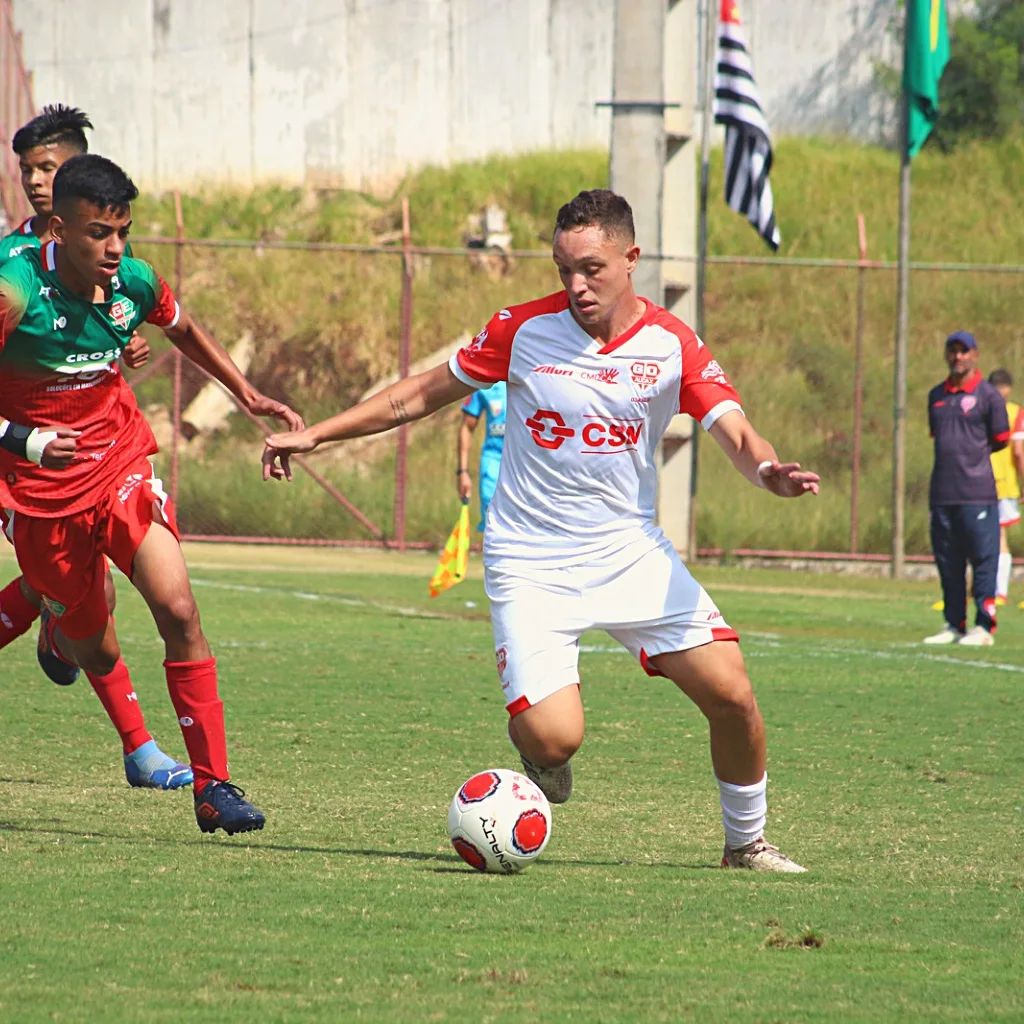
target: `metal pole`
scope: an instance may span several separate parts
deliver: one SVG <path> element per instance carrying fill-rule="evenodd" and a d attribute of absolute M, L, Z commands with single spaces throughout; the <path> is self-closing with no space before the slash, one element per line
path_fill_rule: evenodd
<path fill-rule="evenodd" d="M 851 463 L 850 518 L 850 552 L 857 552 L 859 543 L 859 520 L 858 509 L 862 440 L 863 398 L 863 353 L 867 248 L 866 232 L 863 214 L 857 213 L 859 260 L 861 264 L 857 272 L 853 407 L 853 447 Z"/>
<path fill-rule="evenodd" d="M 399 379 L 408 377 L 410 362 L 412 301 L 412 261 L 409 199 L 402 197 L 402 232 L 403 248 L 400 339 L 399 344 Z M 406 502 L 409 424 L 403 423 L 398 427 L 395 474 L 394 523 L 394 534 L 399 550 L 406 550 Z"/>
<path fill-rule="evenodd" d="M 717 0 L 703 0 L 703 34 L 701 52 L 703 72 L 703 85 L 698 227 L 698 248 L 696 272 L 696 333 L 703 339 L 705 331 L 705 306 L 708 241 L 707 211 L 708 205 L 710 146 L 712 125 L 717 24 Z M 690 559 L 695 559 L 697 552 L 697 494 L 700 427 L 695 423 L 691 438 L 691 459 L 688 551 Z"/>
<path fill-rule="evenodd" d="M 892 552 L 890 572 L 894 579 L 902 578 L 904 567 L 905 424 L 907 380 L 907 341 L 909 318 L 909 268 L 911 184 L 911 166 L 907 143 L 907 100 L 904 94 L 901 105 L 901 126 L 900 133 L 901 153 L 899 207 L 899 236 L 897 282 L 897 317 L 894 364 L 894 398 L 892 500 Z"/>

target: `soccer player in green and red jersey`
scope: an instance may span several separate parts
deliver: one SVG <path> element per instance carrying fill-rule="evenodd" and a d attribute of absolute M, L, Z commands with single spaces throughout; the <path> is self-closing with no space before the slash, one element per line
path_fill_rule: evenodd
<path fill-rule="evenodd" d="M 85 129 L 93 127 L 85 112 L 59 104 L 44 107 L 41 113 L 21 127 L 12 138 L 12 148 L 18 156 L 23 190 L 35 213 L 0 241 L 0 264 L 50 240 L 49 223 L 52 212 L 52 179 L 61 165 L 72 156 L 88 151 Z M 178 789 L 193 783 L 191 769 L 163 752 L 146 729 L 136 693 L 129 687 L 122 693 L 101 695 L 101 699 L 122 742 L 126 778 L 132 786 L 165 789 Z M 36 619 L 42 616 L 36 655 L 44 672 L 55 683 L 65 686 L 75 682 L 80 671 L 60 648 L 55 621 L 41 605 L 41 596 L 19 576 L 0 589 L 0 649 L 28 630 Z M 134 334 L 123 354 L 124 362 L 133 369 L 143 365 L 149 357 L 149 346 L 142 334 Z M 109 608 L 112 613 L 117 596 L 108 570 L 104 580 Z"/>
<path fill-rule="evenodd" d="M 301 428 L 301 416 L 253 388 L 221 347 L 178 304 L 171 290 L 147 263 L 124 255 L 137 188 L 119 167 L 105 158 L 84 153 L 65 162 L 54 177 L 50 243 L 6 263 L 0 273 L 0 506 L 8 510 L 6 528 L 27 583 L 43 595 L 76 659 L 99 693 L 131 684 L 104 594 L 104 557 L 112 559 L 146 600 L 164 642 L 166 679 L 193 770 L 196 818 L 202 832 L 223 828 L 229 834 L 263 827 L 264 817 L 229 780 L 222 704 L 218 695 L 216 663 L 203 633 L 177 533 L 173 504 L 154 475 L 148 457 L 157 451 L 156 441 L 119 369 L 118 360 L 136 327 L 145 321 L 160 327 L 175 346 L 229 389 L 251 414 L 279 417 L 293 429 Z"/>

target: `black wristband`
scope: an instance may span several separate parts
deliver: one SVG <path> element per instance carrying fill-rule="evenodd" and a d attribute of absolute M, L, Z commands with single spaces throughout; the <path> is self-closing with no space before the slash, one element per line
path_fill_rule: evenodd
<path fill-rule="evenodd" d="M 463 474 L 469 474 L 468 469 L 462 468 L 456 470 L 456 476 L 459 476 Z"/>
<path fill-rule="evenodd" d="M 34 428 L 7 421 L 6 425 L 0 435 L 0 446 L 17 456 L 27 459 L 27 441 Z"/>

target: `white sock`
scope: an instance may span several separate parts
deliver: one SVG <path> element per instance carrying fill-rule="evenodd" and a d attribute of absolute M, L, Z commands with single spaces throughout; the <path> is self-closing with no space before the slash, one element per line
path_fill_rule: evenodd
<path fill-rule="evenodd" d="M 750 785 L 738 785 L 718 780 L 726 842 L 732 850 L 749 844 L 763 836 L 767 812 L 766 790 L 767 786 L 767 773 L 760 782 Z"/>
<path fill-rule="evenodd" d="M 1004 598 L 1008 596 L 1008 591 L 1012 566 L 1012 554 L 1009 552 L 999 553 L 997 568 L 996 595 Z"/>

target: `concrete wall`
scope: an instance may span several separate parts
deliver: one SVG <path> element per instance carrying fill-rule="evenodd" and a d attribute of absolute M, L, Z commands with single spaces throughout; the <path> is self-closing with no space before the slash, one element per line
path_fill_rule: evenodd
<path fill-rule="evenodd" d="M 611 98 L 614 0 L 213 0 L 15 0 L 15 18 L 24 36 L 24 60 L 34 75 L 36 103 L 65 101 L 86 109 L 97 125 L 92 148 L 116 158 L 145 187 L 184 186 L 201 180 L 247 184 L 260 180 L 382 188 L 413 166 L 479 157 L 492 153 L 609 144 L 610 113 L 594 103 Z M 880 141 L 893 131 L 893 109 L 873 83 L 873 61 L 898 62 L 888 23 L 898 12 L 898 0 L 740 0 L 759 85 L 773 133 L 836 133 Z"/>

